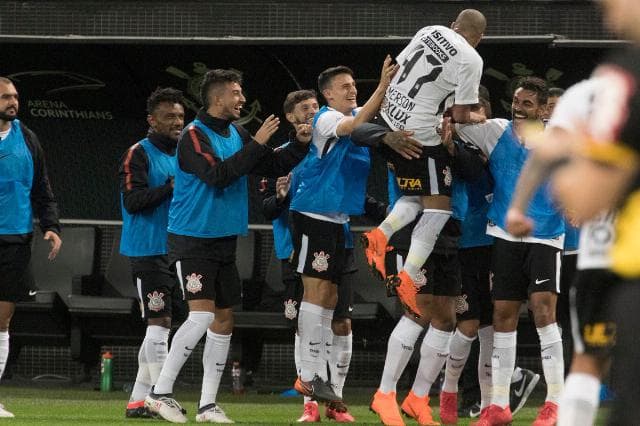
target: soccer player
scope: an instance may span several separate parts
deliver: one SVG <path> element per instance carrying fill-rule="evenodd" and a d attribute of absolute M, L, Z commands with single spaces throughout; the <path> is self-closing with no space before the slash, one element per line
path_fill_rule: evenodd
<path fill-rule="evenodd" d="M 520 306 L 523 300 L 528 300 L 540 340 L 542 362 L 547 388 L 546 400 L 534 423 L 535 426 L 553 425 L 556 421 L 558 400 L 564 382 L 562 341 L 555 314 L 564 235 L 564 221 L 545 187 L 535 194 L 530 211 L 536 225 L 533 236 L 520 239 L 508 233 L 505 227 L 506 214 L 518 176 L 531 148 L 524 134 L 526 127 L 534 125 L 542 126 L 541 116 L 546 106 L 547 86 L 540 78 L 527 77 L 518 82 L 512 101 L 512 120 L 492 119 L 483 124 L 457 127 L 457 133 L 464 140 L 478 146 L 489 160 L 489 167 L 494 180 L 493 200 L 489 209 L 487 233 L 494 237 L 492 252 L 492 294 L 494 302 L 493 325 L 494 329 L 492 367 L 492 395 L 491 404 L 482 414 L 477 426 L 486 426 L 511 422 L 512 413 L 509 407 L 509 390 L 516 359 L 516 331 Z"/>
<path fill-rule="evenodd" d="M 291 200 L 291 227 L 294 251 L 292 258 L 296 271 L 302 275 L 304 292 L 298 315 L 298 333 L 300 341 L 300 376 L 295 385 L 296 389 L 301 393 L 321 401 L 333 402 L 342 400 L 326 382 L 326 365 L 322 352 L 324 347 L 333 341 L 331 325 L 338 296 L 337 286 L 340 282 L 345 259 L 345 242 L 344 225 L 352 214 L 362 214 L 364 210 L 366 185 L 370 162 L 368 148 L 354 146 L 349 136 L 357 125 L 370 120 L 379 108 L 387 87 L 397 68 L 387 55 L 383 65 L 379 85 L 362 108 L 357 109 L 357 91 L 352 71 L 348 67 L 338 66 L 324 70 L 318 77 L 318 86 L 328 105 L 321 108 L 314 118 L 311 149 L 295 177 L 297 181 L 295 191 Z"/>
<path fill-rule="evenodd" d="M 176 146 L 184 125 L 184 99 L 181 91 L 171 88 L 158 88 L 147 99 L 147 121 L 150 127 L 147 136 L 129 148 L 122 158 L 119 173 L 123 223 L 120 252 L 129 258 L 143 316 L 148 326 L 138 356 L 139 367 L 135 383 L 126 408 L 126 417 L 148 417 L 143 400 L 156 382 L 168 351 L 168 342 L 172 316 L 172 298 L 177 296 L 177 277 L 170 268 L 167 253 L 167 229 L 169 210 L 173 189 L 173 178 L 175 174 L 175 154 Z"/>
<path fill-rule="evenodd" d="M 608 309 L 613 293 L 618 287 L 619 279 L 609 270 L 611 263 L 609 252 L 613 243 L 614 231 L 613 214 L 603 213 L 597 219 L 583 223 L 580 239 L 577 265 L 578 271 L 569 293 L 570 297 L 572 318 L 572 331 L 575 343 L 573 361 L 559 405 L 558 426 L 593 425 L 597 414 L 601 379 L 607 374 L 609 361 L 615 338 L 616 325 Z M 588 128 L 588 123 L 593 120 L 594 100 L 599 92 L 606 89 L 603 79 L 592 78 L 572 86 L 560 101 L 549 123 L 545 139 L 528 162 L 519 181 L 507 218 L 507 227 L 518 235 L 530 233 L 531 225 L 525 214 L 530 195 L 544 178 L 571 155 L 571 142 L 577 134 Z"/>
<path fill-rule="evenodd" d="M 0 77 L 0 179 L 1 183 L 0 188 L 0 377 L 4 371 L 9 353 L 9 325 L 17 304 L 27 293 L 25 278 L 31 255 L 31 243 L 33 235 L 33 217 L 37 217 L 45 240 L 49 241 L 52 246 L 47 259 L 53 260 L 59 252 L 61 246 L 59 217 L 57 205 L 50 185 L 43 151 L 37 136 L 17 118 L 19 110 L 19 99 L 18 92 L 12 81 L 4 77 Z M 7 410 L 0 403 L 0 417 L 15 417 Z"/>
<path fill-rule="evenodd" d="M 560 98 L 564 93 L 564 89 L 557 87 L 549 88 L 549 94 L 546 107 L 542 117 L 545 122 L 549 120 L 552 115 L 557 104 Z"/>
<path fill-rule="evenodd" d="M 471 105 L 478 103 L 478 89 L 482 72 L 483 61 L 475 49 L 482 38 L 486 25 L 485 17 L 478 10 L 466 9 L 460 13 L 450 29 L 442 26 L 429 26 L 419 30 L 410 43 L 395 59 L 401 67 L 387 91 L 380 113 L 379 123 L 393 130 L 414 131 L 413 137 L 424 146 L 419 160 L 407 160 L 400 156 L 391 157 L 403 196 L 396 204 L 386 219 L 375 229 L 362 235 L 368 263 L 384 281 L 387 277 L 384 262 L 388 241 L 394 233 L 414 220 L 420 211 L 424 212 L 413 231 L 409 253 L 401 271 L 389 279 L 389 283 L 397 286 L 398 296 L 413 313 L 419 315 L 415 300 L 417 275 L 432 251 L 438 234 L 451 215 L 450 197 L 451 193 L 451 167 L 449 157 L 436 131 L 439 121 L 438 115 L 440 106 L 452 92 L 455 96 L 455 103 L 452 108 L 453 119 L 459 123 L 475 123 L 484 121 L 484 117 L 471 111 Z"/>
<path fill-rule="evenodd" d="M 297 141 L 276 152 L 265 144 L 278 128 L 279 120 L 271 114 L 253 137 L 242 127 L 232 122 L 240 117 L 241 109 L 246 100 L 242 92 L 242 75 L 236 70 L 215 69 L 205 73 L 201 85 L 201 97 L 203 105 L 195 120 L 186 127 L 178 143 L 173 196 L 169 212 L 168 236 L 169 260 L 175 267 L 190 311 L 187 319 L 178 330 L 173 338 L 171 347 L 156 384 L 145 400 L 145 406 L 168 421 L 183 423 L 187 421 L 181 407 L 172 396 L 174 382 L 180 370 L 200 339 L 206 334 L 206 341 L 203 353 L 204 376 L 196 422 L 232 423 L 215 401 L 227 358 L 233 327 L 232 306 L 240 301 L 240 282 L 235 261 L 237 236 L 248 232 L 248 191 L 246 175 L 250 173 L 272 176 L 284 176 L 308 153 L 309 127 L 297 134 Z"/>

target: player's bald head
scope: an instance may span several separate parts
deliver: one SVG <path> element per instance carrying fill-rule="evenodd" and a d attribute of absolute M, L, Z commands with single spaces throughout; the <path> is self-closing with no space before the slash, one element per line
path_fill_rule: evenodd
<path fill-rule="evenodd" d="M 475 47 L 481 39 L 484 33 L 487 24 L 485 16 L 479 11 L 475 9 L 464 9 L 458 16 L 452 25 L 452 29 L 460 34 L 467 39 L 468 42 Z"/>

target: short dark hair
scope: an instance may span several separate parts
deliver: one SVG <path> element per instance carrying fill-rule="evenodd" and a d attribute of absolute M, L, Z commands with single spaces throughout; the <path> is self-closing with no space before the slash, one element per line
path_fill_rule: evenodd
<path fill-rule="evenodd" d="M 515 87 L 516 91 L 519 88 L 537 93 L 536 94 L 539 105 L 545 105 L 547 102 L 549 91 L 546 83 L 543 79 L 536 77 L 528 77 L 524 77 L 520 79 Z"/>
<path fill-rule="evenodd" d="M 208 109 L 209 105 L 208 98 L 208 93 L 211 87 L 229 83 L 237 83 L 242 86 L 242 74 L 240 71 L 233 69 L 213 69 L 204 74 L 200 89 L 200 97 L 204 108 Z"/>
<path fill-rule="evenodd" d="M 552 87 L 548 89 L 548 96 L 551 97 L 561 97 L 565 92 L 565 90 L 559 87 Z"/>
<path fill-rule="evenodd" d="M 330 85 L 333 78 L 338 75 L 343 74 L 349 74 L 353 79 L 354 75 L 352 70 L 347 66 L 339 65 L 340 66 L 333 67 L 326 69 L 319 74 L 318 79 L 318 88 L 321 93 Z"/>
<path fill-rule="evenodd" d="M 183 92 L 177 89 L 170 87 L 163 88 L 159 87 L 150 94 L 150 95 L 147 99 L 147 110 L 148 114 L 152 114 L 157 109 L 158 105 L 164 102 L 168 102 L 173 104 L 178 103 L 184 107 L 185 102 Z"/>
<path fill-rule="evenodd" d="M 283 104 L 283 110 L 285 114 L 293 112 L 295 106 L 299 103 L 309 99 L 317 99 L 317 94 L 314 90 L 308 89 L 310 90 L 301 90 L 290 92 L 287 96 Z"/>

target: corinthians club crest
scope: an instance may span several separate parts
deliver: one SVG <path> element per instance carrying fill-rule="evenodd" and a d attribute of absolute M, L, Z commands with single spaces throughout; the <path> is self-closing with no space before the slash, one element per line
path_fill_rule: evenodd
<path fill-rule="evenodd" d="M 284 302 L 284 315 L 286 319 L 292 320 L 296 318 L 297 316 L 297 311 L 296 307 L 297 301 L 291 300 L 293 299 L 289 299 Z"/>
<path fill-rule="evenodd" d="M 462 314 L 465 312 L 469 310 L 469 305 L 467 300 L 467 296 L 468 295 L 464 294 L 462 295 L 457 297 L 456 300 L 455 306 L 456 314 Z"/>
<path fill-rule="evenodd" d="M 331 256 L 323 251 L 318 252 L 320 253 L 316 252 L 314 254 L 314 259 L 312 263 L 312 268 L 318 272 L 323 272 L 327 270 L 328 268 L 328 260 Z"/>
<path fill-rule="evenodd" d="M 420 288 L 427 284 L 426 272 L 427 272 L 425 269 L 421 269 L 415 274 L 414 281 L 416 288 Z"/>
<path fill-rule="evenodd" d="M 163 299 L 164 293 L 153 291 L 153 293 L 148 293 L 147 296 L 149 300 L 148 305 L 149 310 L 156 312 L 163 310 L 165 306 L 165 303 Z"/>
<path fill-rule="evenodd" d="M 200 292 L 202 289 L 202 284 L 201 280 L 203 277 L 202 275 L 194 273 L 191 274 L 186 276 L 187 281 L 186 286 L 185 285 L 187 291 L 194 294 Z"/>

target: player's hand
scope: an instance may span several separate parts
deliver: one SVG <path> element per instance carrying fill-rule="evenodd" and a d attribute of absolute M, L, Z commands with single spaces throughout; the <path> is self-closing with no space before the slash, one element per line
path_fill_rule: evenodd
<path fill-rule="evenodd" d="M 304 123 L 300 123 L 295 125 L 296 131 L 296 140 L 303 143 L 309 143 L 312 138 L 312 128 L 311 124 Z"/>
<path fill-rule="evenodd" d="M 265 119 L 261 127 L 259 128 L 254 137 L 254 140 L 261 145 L 265 145 L 273 134 L 278 130 L 279 124 L 279 119 L 272 114 Z"/>
<path fill-rule="evenodd" d="M 445 117 L 442 122 L 441 133 L 440 133 L 442 144 L 447 150 L 450 156 L 455 156 L 455 144 L 453 141 L 453 125 L 450 117 Z"/>
<path fill-rule="evenodd" d="M 506 227 L 508 232 L 513 235 L 517 237 L 524 237 L 530 235 L 533 230 L 533 221 L 529 218 L 522 212 L 519 210 L 514 208 L 510 208 L 507 213 L 506 218 Z"/>
<path fill-rule="evenodd" d="M 276 196 L 277 200 L 283 200 L 287 195 L 290 189 L 292 172 L 286 176 L 278 177 L 276 183 Z"/>
<path fill-rule="evenodd" d="M 383 63 L 379 85 L 380 88 L 386 89 L 389 85 L 392 79 L 399 68 L 399 64 L 392 64 L 393 60 L 390 55 L 387 55 Z"/>
<path fill-rule="evenodd" d="M 62 244 L 62 240 L 55 232 L 51 231 L 47 231 L 44 235 L 43 239 L 49 241 L 51 249 L 48 255 L 48 260 L 54 260 L 57 255 L 60 249 Z"/>
<path fill-rule="evenodd" d="M 416 140 L 411 137 L 414 133 L 413 131 L 409 131 L 399 130 L 400 131 L 387 132 L 381 142 L 388 146 L 404 158 L 410 160 L 414 158 L 420 158 L 422 151 L 422 145 Z"/>

